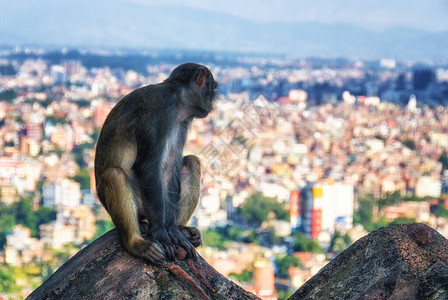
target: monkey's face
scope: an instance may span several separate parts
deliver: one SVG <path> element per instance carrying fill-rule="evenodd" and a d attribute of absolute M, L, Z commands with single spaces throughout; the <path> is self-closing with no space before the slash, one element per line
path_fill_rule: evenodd
<path fill-rule="evenodd" d="M 218 94 L 217 87 L 218 89 L 218 83 L 214 80 L 213 76 L 210 71 L 207 70 L 209 74 L 208 75 L 208 79 L 205 86 L 202 88 L 201 93 L 201 103 L 200 107 L 201 107 L 204 113 L 202 116 L 197 116 L 200 118 L 206 117 L 214 108 L 214 104 Z"/>
<path fill-rule="evenodd" d="M 184 107 L 187 117 L 205 118 L 213 109 L 213 104 L 216 98 L 218 85 L 209 69 L 206 67 L 198 64 L 190 63 L 181 65 L 174 69 L 167 81 L 176 83 L 182 85 L 182 92 L 181 101 Z"/>
<path fill-rule="evenodd" d="M 203 67 L 202 68 L 191 84 L 192 90 L 196 97 L 192 97 L 190 100 L 193 105 L 197 108 L 194 117 L 199 118 L 203 118 L 207 116 L 214 108 L 214 103 L 217 97 L 217 92 L 218 84 L 215 80 L 211 72 L 207 68 Z"/>

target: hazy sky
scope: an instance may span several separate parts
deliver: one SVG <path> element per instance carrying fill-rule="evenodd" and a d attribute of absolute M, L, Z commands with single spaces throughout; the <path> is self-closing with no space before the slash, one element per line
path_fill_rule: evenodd
<path fill-rule="evenodd" d="M 382 29 L 394 26 L 403 26 L 423 29 L 433 31 L 448 31 L 448 0 L 281 0 L 277 1 L 267 0 L 231 0 L 227 1 L 205 0 L 154 0 L 150 1 L 142 0 L 122 0 L 144 4 L 157 5 L 167 5 L 186 6 L 194 8 L 229 14 L 246 19 L 259 22 L 293 22 L 314 21 L 326 23 L 346 23 L 359 25 L 372 29 Z"/>
<path fill-rule="evenodd" d="M 0 19 L 0 45 L 52 45 L 96 47 L 165 48 L 286 53 L 301 55 L 377 57 L 446 59 L 448 46 L 448 0 L 236 0 L 219 1 L 213 0 L 24 0 L 12 1 L 0 0 L 0 9 L 3 13 Z M 409 30 L 395 27 L 415 28 L 420 30 Z"/>

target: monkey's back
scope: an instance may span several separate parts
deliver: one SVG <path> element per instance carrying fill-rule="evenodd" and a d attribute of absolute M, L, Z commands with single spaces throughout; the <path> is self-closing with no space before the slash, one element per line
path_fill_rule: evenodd
<path fill-rule="evenodd" d="M 157 135 L 158 127 L 165 127 L 166 124 L 155 119 L 156 117 L 164 114 L 163 110 L 175 104 L 172 98 L 161 92 L 167 89 L 166 84 L 163 83 L 154 85 L 148 85 L 133 91 L 118 102 L 108 115 L 104 123 L 96 146 L 95 163 L 95 177 L 97 184 L 105 170 L 109 168 L 120 168 L 126 170 L 131 170 L 137 158 L 139 145 L 137 139 L 138 132 L 147 131 L 156 132 L 154 139 L 158 138 Z M 152 145 L 145 145 L 146 149 Z"/>

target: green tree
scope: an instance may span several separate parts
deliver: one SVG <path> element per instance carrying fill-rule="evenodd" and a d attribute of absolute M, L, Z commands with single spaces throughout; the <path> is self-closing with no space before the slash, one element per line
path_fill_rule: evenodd
<path fill-rule="evenodd" d="M 220 249 L 221 250 L 225 250 L 225 245 L 224 247 L 225 240 L 224 236 L 222 234 L 217 231 L 213 229 L 208 229 L 202 232 L 202 234 L 203 243 L 208 246 Z"/>
<path fill-rule="evenodd" d="M 53 257 L 57 259 L 61 262 L 63 263 L 67 261 L 70 257 L 70 254 L 66 251 L 62 250 L 62 251 L 57 250 L 53 250 Z"/>
<path fill-rule="evenodd" d="M 396 191 L 392 193 L 387 193 L 386 196 L 385 196 L 378 201 L 378 205 L 380 209 L 387 206 L 395 205 L 399 204 L 403 201 L 403 197 L 401 195 L 400 191 Z"/>
<path fill-rule="evenodd" d="M 354 224 L 361 224 L 367 231 L 371 231 L 374 222 L 373 217 L 373 212 L 375 208 L 376 203 L 372 196 L 368 195 L 365 195 L 359 198 L 359 206 L 358 210 L 354 213 L 353 220 Z"/>
<path fill-rule="evenodd" d="M 240 273 L 242 274 L 238 274 L 234 272 L 229 273 L 229 277 L 235 278 L 237 280 L 242 283 L 249 283 L 252 279 L 253 275 L 254 274 L 247 269 L 245 269 Z"/>
<path fill-rule="evenodd" d="M 441 155 L 438 160 L 440 162 L 441 162 L 443 167 L 442 168 L 442 173 L 443 171 L 443 170 L 448 169 L 448 155 L 445 149 Z"/>
<path fill-rule="evenodd" d="M 0 250 L 1 250 L 5 247 L 6 243 L 6 237 L 8 232 L 11 231 L 15 224 L 16 224 L 14 215 L 11 213 L 11 209 L 8 207 L 1 207 L 0 210 Z"/>
<path fill-rule="evenodd" d="M 39 179 L 36 184 L 36 191 L 42 191 L 43 189 L 43 185 L 45 184 L 45 180 L 43 179 Z"/>
<path fill-rule="evenodd" d="M 340 234 L 342 233 L 336 231 L 333 236 L 330 243 L 329 251 L 337 253 L 339 253 L 345 250 L 352 242 L 351 238 L 346 234 Z"/>
<path fill-rule="evenodd" d="M 0 268 L 0 293 L 8 293 L 17 290 L 17 286 L 15 284 L 14 273 L 14 269 L 11 267 L 7 267 L 5 266 Z"/>
<path fill-rule="evenodd" d="M 53 273 L 53 269 L 51 265 L 49 263 L 45 263 L 41 265 L 41 274 L 43 281 L 47 280 L 52 274 Z"/>
<path fill-rule="evenodd" d="M 295 291 L 291 289 L 279 289 L 277 290 L 278 298 L 280 300 L 285 300 L 290 298 Z"/>
<path fill-rule="evenodd" d="M 372 222 L 371 226 L 368 230 L 366 227 L 366 230 L 370 231 L 368 232 L 376 230 L 382 227 L 386 227 L 390 224 L 389 223 L 384 216 L 381 217 L 377 220 L 379 221 Z"/>
<path fill-rule="evenodd" d="M 260 244 L 259 237 L 256 231 L 252 229 L 245 233 L 245 237 L 244 237 L 243 241 L 247 243 L 253 243 L 258 245 Z"/>
<path fill-rule="evenodd" d="M 41 206 L 36 213 L 37 219 L 37 227 L 38 229 L 40 225 L 49 223 L 50 222 L 54 220 L 56 220 L 56 209 L 52 207 L 47 207 Z"/>
<path fill-rule="evenodd" d="M 434 215 L 436 215 L 438 217 L 448 218 L 448 211 L 445 207 L 443 203 L 442 203 L 438 205 L 434 211 Z"/>
<path fill-rule="evenodd" d="M 237 241 L 241 239 L 243 232 L 243 231 L 241 228 L 233 226 L 228 226 L 227 233 L 227 238 L 234 241 Z"/>
<path fill-rule="evenodd" d="M 100 134 L 101 130 L 100 128 L 95 128 L 93 134 L 92 133 L 93 145 L 95 145 L 96 144 Z"/>
<path fill-rule="evenodd" d="M 11 89 L 7 89 L 9 90 L 5 90 L 1 92 L 0 93 L 0 101 L 6 101 L 12 103 L 17 97 L 17 92 Z"/>
<path fill-rule="evenodd" d="M 70 178 L 79 183 L 80 183 L 81 187 L 81 189 L 90 189 L 90 173 L 88 169 L 86 168 L 81 168 L 75 176 L 74 176 Z"/>
<path fill-rule="evenodd" d="M 34 238 L 39 236 L 39 226 L 56 219 L 56 212 L 54 208 L 44 207 L 39 208 L 37 212 L 33 211 L 32 206 L 30 201 L 26 199 L 21 199 L 20 201 L 8 206 L 0 206 L 0 249 L 3 249 L 6 243 L 6 235 L 16 224 L 20 224 L 31 229 L 31 234 Z"/>
<path fill-rule="evenodd" d="M 38 236 L 38 218 L 35 212 L 33 211 L 32 206 L 30 201 L 26 199 L 21 199 L 20 201 L 13 204 L 13 212 L 15 216 L 16 223 L 22 225 L 31 229 L 31 234 L 34 238 Z"/>
<path fill-rule="evenodd" d="M 416 219 L 414 218 L 403 217 L 399 217 L 391 222 L 390 225 L 403 224 L 411 224 L 416 222 Z"/>
<path fill-rule="evenodd" d="M 288 212 L 284 205 L 280 203 L 276 200 L 274 198 L 266 197 L 260 193 L 257 193 L 252 195 L 246 200 L 244 204 L 240 209 L 241 214 L 244 219 L 253 224 L 259 226 L 263 222 L 268 220 L 268 216 L 271 211 L 275 214 L 275 218 L 279 220 L 288 220 Z"/>
<path fill-rule="evenodd" d="M 114 225 L 112 221 L 110 220 L 96 220 L 96 234 L 94 238 L 92 239 L 96 239 L 109 231 L 114 228 Z"/>
<path fill-rule="evenodd" d="M 275 264 L 277 268 L 277 275 L 282 278 L 289 278 L 288 268 L 293 267 L 301 267 L 302 265 L 300 259 L 294 256 L 290 255 L 286 255 L 281 257 L 276 257 L 275 262 Z"/>
<path fill-rule="evenodd" d="M 300 232 L 294 232 L 293 235 L 294 239 L 294 243 L 292 247 L 294 251 L 305 252 L 311 252 L 320 253 L 323 251 L 322 250 L 319 244 L 314 240 L 310 238 L 307 238 L 304 233 Z"/>
<path fill-rule="evenodd" d="M 54 125 L 59 124 L 67 124 L 68 122 L 66 118 L 64 117 L 57 117 L 53 115 L 49 115 L 48 117 L 47 115 L 47 121 L 51 121 Z"/>
<path fill-rule="evenodd" d="M 213 230 L 217 232 L 221 235 L 223 240 L 228 241 L 238 241 L 242 239 L 243 231 L 241 228 L 233 226 L 225 226 L 221 227 L 215 227 Z"/>
<path fill-rule="evenodd" d="M 375 139 L 382 140 L 380 141 L 386 142 L 387 138 L 384 136 L 380 134 L 376 134 L 378 135 L 375 135 Z"/>
<path fill-rule="evenodd" d="M 402 144 L 406 147 L 412 150 L 415 150 L 416 148 L 415 142 L 412 140 L 407 139 L 403 141 Z"/>
<path fill-rule="evenodd" d="M 74 154 L 74 158 L 76 162 L 80 168 L 84 168 L 87 165 L 85 160 L 84 159 L 84 154 L 86 150 L 91 150 L 95 146 L 97 138 L 96 134 L 97 130 L 95 128 L 92 138 L 93 141 L 88 143 L 84 143 L 76 146 L 73 150 L 72 153 Z"/>

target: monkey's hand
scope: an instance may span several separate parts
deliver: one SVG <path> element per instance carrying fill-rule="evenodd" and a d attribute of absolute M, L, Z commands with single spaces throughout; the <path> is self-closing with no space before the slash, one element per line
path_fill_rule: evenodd
<path fill-rule="evenodd" d="M 170 237 L 172 242 L 177 246 L 179 246 L 185 249 L 187 253 L 187 257 L 192 258 L 195 260 L 197 259 L 197 254 L 195 248 L 191 242 L 189 240 L 181 231 L 178 226 L 172 226 L 168 228 L 168 233 Z"/>
<path fill-rule="evenodd" d="M 202 240 L 200 231 L 195 227 L 191 227 L 187 226 L 179 225 L 179 228 L 182 233 L 186 236 L 195 248 L 196 246 L 196 248 L 202 245 Z"/>
<path fill-rule="evenodd" d="M 166 258 L 170 260 L 174 260 L 176 258 L 178 254 L 177 249 L 177 245 L 172 241 L 171 236 L 163 227 L 162 229 L 154 230 L 151 235 L 154 240 L 162 247 L 165 253 Z"/>

